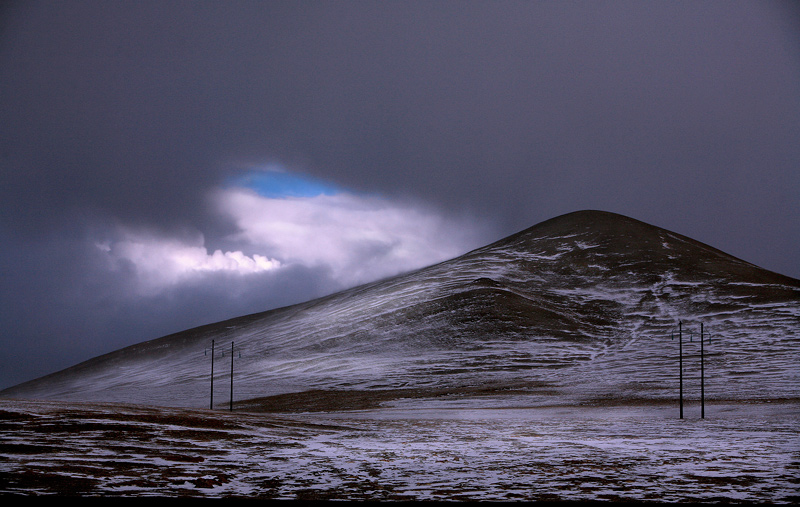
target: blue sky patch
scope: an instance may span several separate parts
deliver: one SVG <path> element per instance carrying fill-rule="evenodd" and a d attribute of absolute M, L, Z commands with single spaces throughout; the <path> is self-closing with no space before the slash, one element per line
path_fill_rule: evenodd
<path fill-rule="evenodd" d="M 256 191 L 260 196 L 271 198 L 294 197 L 313 197 L 321 195 L 333 195 L 339 193 L 340 189 L 326 182 L 306 176 L 288 172 L 271 170 L 264 171 L 251 171 L 230 181 L 231 186 L 243 187 Z"/>

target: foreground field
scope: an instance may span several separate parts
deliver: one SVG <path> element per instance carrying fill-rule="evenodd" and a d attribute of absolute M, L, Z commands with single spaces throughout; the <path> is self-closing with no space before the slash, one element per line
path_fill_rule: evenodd
<path fill-rule="evenodd" d="M 699 407 L 688 405 L 685 419 L 679 420 L 673 404 L 624 405 L 584 407 L 484 408 L 429 406 L 422 405 L 336 413 L 264 414 L 105 404 L 86 404 L 0 400 L 0 492 L 4 495 L 66 495 L 116 497 L 237 497 L 283 499 L 429 500 L 627 500 L 790 503 L 800 501 L 800 405 L 795 402 L 707 404 L 705 420 L 699 419 Z"/>

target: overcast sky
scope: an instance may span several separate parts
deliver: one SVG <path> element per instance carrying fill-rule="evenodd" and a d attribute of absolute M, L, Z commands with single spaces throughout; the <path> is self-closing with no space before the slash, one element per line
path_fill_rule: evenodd
<path fill-rule="evenodd" d="M 795 2 L 763 1 L 338 1 L 334 2 L 258 1 L 26 1 L 0 7 L 0 338 L 0 388 L 28 380 L 121 347 L 199 325 L 307 300 L 353 285 L 444 260 L 566 212 L 584 209 L 612 210 L 692 237 L 768 269 L 800 279 L 800 13 Z"/>

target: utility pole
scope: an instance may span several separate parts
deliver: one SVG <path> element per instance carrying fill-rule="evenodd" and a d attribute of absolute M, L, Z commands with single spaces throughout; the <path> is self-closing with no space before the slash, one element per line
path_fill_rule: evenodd
<path fill-rule="evenodd" d="M 213 410 L 213 397 L 214 389 L 213 385 L 214 379 L 214 350 L 215 342 L 212 338 L 211 353 L 211 380 L 210 403 L 210 409 Z M 206 349 L 206 355 L 208 350 Z"/>
<path fill-rule="evenodd" d="M 704 396 L 705 394 L 704 383 L 704 332 L 703 323 L 701 323 L 701 335 L 700 339 L 701 345 L 701 418 L 704 419 L 705 417 L 705 409 Z"/>
<path fill-rule="evenodd" d="M 682 321 L 679 321 L 679 403 L 680 411 L 679 413 L 680 419 L 683 419 L 684 410 L 683 409 L 684 405 L 683 400 L 683 363 L 682 340 Z M 674 331 L 671 335 L 671 340 L 674 340 Z"/>
<path fill-rule="evenodd" d="M 704 364 L 705 360 L 704 353 L 704 346 L 706 340 L 704 332 L 704 323 L 700 322 L 700 387 L 701 409 L 701 418 L 705 419 L 705 377 Z M 684 413 L 683 386 L 683 358 L 682 335 L 682 321 L 679 321 L 679 390 L 680 418 L 683 419 Z M 690 333 L 690 341 L 693 341 L 693 330 Z M 672 333 L 670 338 L 674 340 L 674 333 Z"/>
<path fill-rule="evenodd" d="M 241 350 L 235 347 L 235 344 L 232 340 L 230 353 L 231 357 L 230 384 L 230 393 L 229 410 L 233 412 L 233 388 L 234 366 L 235 353 L 238 353 L 238 357 L 241 358 Z M 211 393 L 211 409 L 213 409 L 213 386 L 214 376 L 213 372 L 214 354 L 214 340 L 212 340 L 211 355 L 212 353 L 212 364 Z M 225 358 L 225 352 L 223 348 L 221 351 L 221 357 Z M 206 353 L 209 351 L 206 348 Z"/>
<path fill-rule="evenodd" d="M 679 321 L 679 387 L 679 393 L 680 415 L 680 419 L 683 419 L 684 412 L 683 395 L 683 365 L 682 342 L 682 321 Z"/>
<path fill-rule="evenodd" d="M 229 409 L 232 413 L 233 409 L 233 381 L 234 351 L 234 343 L 232 340 L 231 345 L 231 366 L 230 389 L 230 407 Z"/>

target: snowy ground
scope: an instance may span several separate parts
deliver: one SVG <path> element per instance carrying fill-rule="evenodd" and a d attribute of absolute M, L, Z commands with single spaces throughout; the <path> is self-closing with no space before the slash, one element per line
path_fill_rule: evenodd
<path fill-rule="evenodd" d="M 800 405 L 794 402 L 707 404 L 705 420 L 699 419 L 699 406 L 688 404 L 682 421 L 673 403 L 582 407 L 492 408 L 403 406 L 351 412 L 266 415 L 144 406 L 0 400 L 0 494 L 40 495 L 200 497 L 252 497 L 282 499 L 453 500 L 630 500 L 787 503 L 800 501 Z"/>

